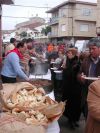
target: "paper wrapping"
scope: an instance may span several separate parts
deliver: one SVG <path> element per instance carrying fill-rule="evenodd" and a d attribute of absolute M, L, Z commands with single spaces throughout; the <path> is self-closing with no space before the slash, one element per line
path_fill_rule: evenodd
<path fill-rule="evenodd" d="M 40 126 L 32 125 L 28 125 L 25 123 L 21 121 L 15 117 L 12 116 L 5 113 L 1 113 L 0 116 L 0 133 L 46 133 L 46 130 L 43 126 L 39 125 Z"/>
<path fill-rule="evenodd" d="M 42 126 L 40 125 L 44 125 L 48 126 L 47 125 L 55 120 L 58 120 L 62 114 L 64 110 L 65 106 L 65 102 L 61 102 L 59 103 L 55 101 L 54 101 L 49 97 L 47 97 L 47 99 L 49 103 L 49 105 L 47 106 L 42 106 L 42 104 L 39 106 L 35 108 L 33 108 L 34 111 L 34 109 L 39 111 L 45 115 L 47 117 L 48 121 L 47 123 L 35 122 L 34 120 L 33 125 L 37 125 L 35 126 L 39 125 Z M 35 87 L 35 86 L 27 82 L 22 82 L 18 83 L 8 84 L 3 84 L 3 88 L 0 92 L 1 98 L 1 102 L 4 109 L 5 107 L 5 110 L 9 112 L 10 108 L 7 105 L 7 100 L 11 95 L 15 94 L 20 90 L 24 88 L 31 89 L 29 88 L 34 89 Z M 25 120 L 21 117 L 17 118 L 20 119 L 23 121 Z M 25 108 L 21 107 L 23 108 L 18 108 L 25 111 Z M 26 109 L 29 110 L 31 109 L 27 107 Z M 42 89 L 41 92 L 42 94 Z M 43 92 L 44 94 L 44 89 Z M 38 133 L 37 131 L 36 133 Z"/>

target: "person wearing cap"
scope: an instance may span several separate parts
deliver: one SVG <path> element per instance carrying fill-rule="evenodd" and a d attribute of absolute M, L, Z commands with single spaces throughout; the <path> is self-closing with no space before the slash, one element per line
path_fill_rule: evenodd
<path fill-rule="evenodd" d="M 80 72 L 78 76 L 78 79 L 82 85 L 82 111 L 84 114 L 85 118 L 87 118 L 88 111 L 87 100 L 88 90 L 88 86 L 91 85 L 89 84 L 93 82 L 93 80 L 87 80 L 84 78 L 85 76 L 88 77 L 96 77 L 100 76 L 100 39 L 98 38 L 94 38 L 90 39 L 88 43 L 89 51 L 89 56 L 84 59 L 82 63 L 80 68 Z"/>
<path fill-rule="evenodd" d="M 78 122 L 80 117 L 81 109 L 80 104 L 81 106 L 81 91 L 80 86 L 77 80 L 77 75 L 80 69 L 80 66 L 77 54 L 77 49 L 75 48 L 70 48 L 67 50 L 67 54 L 66 67 L 63 71 L 63 94 L 62 99 L 63 101 L 67 100 L 67 102 L 65 108 L 64 114 L 68 119 L 69 126 L 71 129 L 75 129 L 78 125 L 79 127 Z"/>

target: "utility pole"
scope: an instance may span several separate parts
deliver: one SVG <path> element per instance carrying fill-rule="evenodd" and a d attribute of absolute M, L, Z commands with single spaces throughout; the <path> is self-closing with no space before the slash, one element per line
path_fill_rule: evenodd
<path fill-rule="evenodd" d="M 73 17 L 74 16 L 70 17 L 67 18 L 71 18 L 71 38 L 72 36 L 71 41 L 73 47 L 75 45 L 74 32 L 74 25 L 73 20 L 74 22 Z"/>
<path fill-rule="evenodd" d="M 97 0 L 97 20 L 96 31 L 97 37 L 100 37 L 100 0 Z"/>
<path fill-rule="evenodd" d="M 97 0 L 97 27 L 100 27 L 100 0 Z"/>
<path fill-rule="evenodd" d="M 74 21 L 73 18 L 74 17 L 70 17 L 72 18 L 72 43 L 73 47 L 75 45 L 74 34 L 74 25 L 73 24 L 74 24 L 73 21 Z"/>
<path fill-rule="evenodd" d="M 71 39 L 70 42 L 71 40 L 71 45 L 74 46 L 75 44 L 74 31 L 74 18 L 73 14 L 74 14 L 73 10 L 76 0 L 70 0 L 68 1 L 73 3 L 68 10 L 68 18 L 70 18 L 69 24 L 71 31 Z"/>

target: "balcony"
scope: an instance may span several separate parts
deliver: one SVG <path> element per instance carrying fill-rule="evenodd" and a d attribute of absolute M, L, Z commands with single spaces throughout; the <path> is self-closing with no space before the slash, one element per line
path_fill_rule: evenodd
<path fill-rule="evenodd" d="M 0 0 L 0 4 L 4 4 L 9 5 L 10 4 L 14 4 L 14 0 Z"/>
<path fill-rule="evenodd" d="M 59 18 L 57 17 L 53 17 L 55 18 L 51 18 L 48 24 L 51 25 L 58 24 L 59 22 Z"/>

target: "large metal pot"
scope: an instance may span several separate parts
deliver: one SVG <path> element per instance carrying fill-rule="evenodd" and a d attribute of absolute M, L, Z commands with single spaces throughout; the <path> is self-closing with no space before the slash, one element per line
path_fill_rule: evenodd
<path fill-rule="evenodd" d="M 32 65 L 30 69 L 30 73 L 34 75 L 46 75 L 48 71 L 49 67 L 49 63 L 45 61 L 46 62 L 37 62 L 33 65 Z"/>

